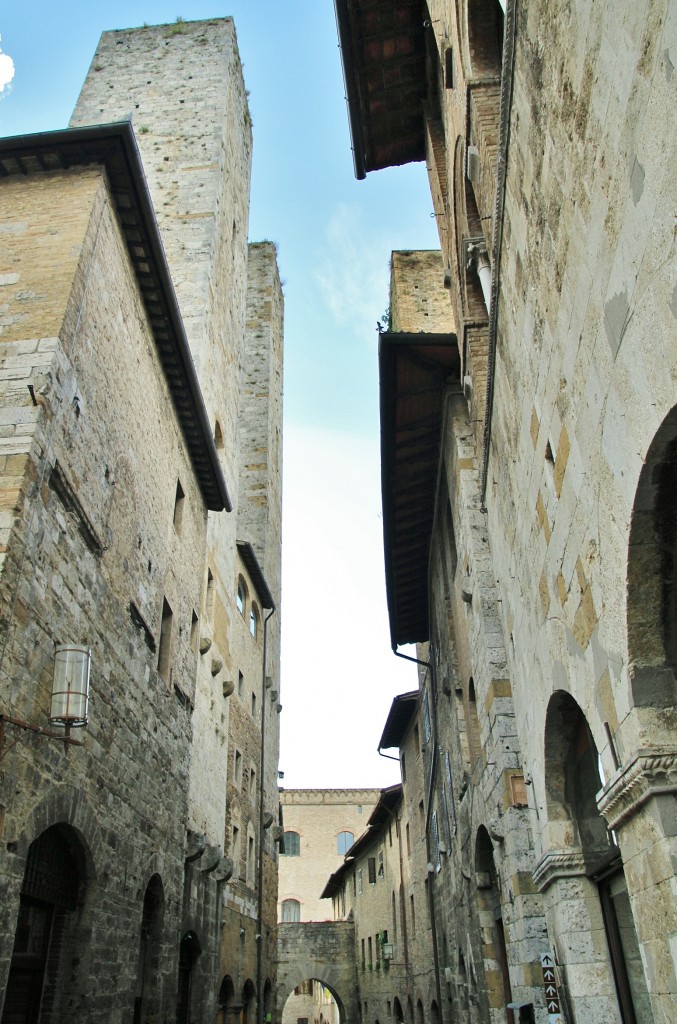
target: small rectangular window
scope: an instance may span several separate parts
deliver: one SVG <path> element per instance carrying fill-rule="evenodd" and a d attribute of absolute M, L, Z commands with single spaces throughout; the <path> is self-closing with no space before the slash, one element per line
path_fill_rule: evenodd
<path fill-rule="evenodd" d="M 254 847 L 255 842 L 254 839 L 251 835 L 248 839 L 247 860 L 247 881 L 252 884 L 254 877 L 255 866 Z"/>
<path fill-rule="evenodd" d="M 444 72 L 445 88 L 450 89 L 454 88 L 455 83 L 454 74 L 454 57 L 452 47 L 448 47 L 445 52 L 444 57 Z"/>
<path fill-rule="evenodd" d="M 234 865 L 234 869 L 237 877 L 239 877 L 240 869 L 240 857 L 241 853 L 240 848 L 240 831 L 238 827 L 234 825 L 232 831 L 232 858 Z"/>
<path fill-rule="evenodd" d="M 210 623 L 213 622 L 214 605 L 215 585 L 214 577 L 210 569 L 208 567 L 207 574 L 207 583 L 205 604 L 205 608 L 207 619 Z"/>
<path fill-rule="evenodd" d="M 177 480 L 173 520 L 174 527 L 177 534 L 181 535 L 182 524 L 185 499 L 185 495 L 180 480 Z"/>
<path fill-rule="evenodd" d="M 257 701 L 256 694 L 252 692 L 251 699 L 251 713 L 254 718 L 256 715 Z"/>
<path fill-rule="evenodd" d="M 256 796 L 256 772 L 254 768 L 250 768 L 249 781 L 249 796 L 251 800 L 255 800 Z"/>
<path fill-rule="evenodd" d="M 173 615 L 171 607 L 165 598 L 163 604 L 157 667 L 160 675 L 165 682 L 171 683 L 171 653 L 172 631 Z"/>
<path fill-rule="evenodd" d="M 198 651 L 199 639 L 199 619 L 194 609 L 193 611 L 191 621 L 190 644 L 191 651 L 196 655 Z"/>
<path fill-rule="evenodd" d="M 373 951 L 372 938 L 370 935 L 368 938 L 368 962 L 370 969 L 373 965 Z"/>
<path fill-rule="evenodd" d="M 241 698 L 243 697 L 243 691 L 244 677 L 242 672 L 238 672 L 238 697 Z"/>
<path fill-rule="evenodd" d="M 383 852 L 379 850 L 378 857 L 378 871 L 377 873 L 379 878 L 384 878 L 384 869 Z"/>
<path fill-rule="evenodd" d="M 240 752 L 236 750 L 234 758 L 234 784 L 239 788 L 241 787 L 242 779 L 242 756 Z"/>

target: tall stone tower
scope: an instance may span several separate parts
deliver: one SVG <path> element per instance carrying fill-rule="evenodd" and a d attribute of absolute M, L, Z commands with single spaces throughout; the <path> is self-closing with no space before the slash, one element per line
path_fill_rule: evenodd
<path fill-rule="evenodd" d="M 223 19 L 103 33 L 68 130 L 0 145 L 7 201 L 3 206 L 18 239 L 28 222 L 33 245 L 8 248 L 10 305 L 17 310 L 2 360 L 30 350 L 21 391 L 0 386 L 0 401 L 21 421 L 16 394 L 34 395 L 36 428 L 26 439 L 28 469 L 11 494 L 17 521 L 6 537 L 11 566 L 0 606 L 11 627 L 19 591 L 25 594 L 24 620 L 39 612 L 42 644 L 76 633 L 94 647 L 95 670 L 91 722 L 73 771 L 78 800 L 65 798 L 60 775 L 43 771 L 40 754 L 11 756 L 10 767 L 23 798 L 7 807 L 6 821 L 20 854 L 4 874 L 11 878 L 0 922 L 6 933 L 10 993 L 19 993 L 11 938 L 34 893 L 26 881 L 41 857 L 58 858 L 71 873 L 72 904 L 53 914 L 76 957 L 80 938 L 71 918 L 79 898 L 87 901 L 91 954 L 68 983 L 65 956 L 41 967 L 53 1019 L 66 1018 L 77 1004 L 90 1020 L 213 1020 L 218 1010 L 265 1013 L 267 993 L 272 993 L 277 855 L 271 824 L 277 808 L 281 481 L 282 299 L 274 246 L 247 242 L 252 133 L 233 20 Z M 59 582 L 34 524 L 43 530 L 79 532 L 89 543 L 87 558 L 74 550 L 68 593 L 53 600 L 48 591 Z M 29 711 L 18 624 L 3 667 L 17 700 L 0 710 L 23 722 Z M 90 990 L 107 942 L 111 946 L 109 980 L 115 977 L 116 1005 Z M 25 281 L 54 280 L 50 293 L 33 302 L 30 324 L 21 313 Z M 51 468 L 52 491 L 41 491 L 36 513 L 31 481 L 43 482 Z M 91 882 L 111 878 L 105 909 Z M 38 338 L 55 337 L 28 350 L 23 330 Z M 79 611 L 68 594 L 90 593 Z M 225 801 L 238 773 L 238 800 Z M 49 814 L 36 814 L 40 799 L 49 800 Z M 118 798 L 127 811 L 111 819 Z M 52 492 L 67 506 L 65 520 Z M 59 836 L 43 839 L 53 825 Z"/>

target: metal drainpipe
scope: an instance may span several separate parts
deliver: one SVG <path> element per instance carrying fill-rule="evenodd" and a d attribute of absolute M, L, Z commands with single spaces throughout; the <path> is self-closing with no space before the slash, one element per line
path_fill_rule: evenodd
<path fill-rule="evenodd" d="M 262 1024 L 262 973 L 263 951 L 263 859 L 264 837 L 264 780 L 265 758 L 266 685 L 267 629 L 269 620 L 276 611 L 274 603 L 269 613 L 265 618 L 263 626 L 261 726 L 259 797 L 259 828 L 257 892 L 257 941 L 256 998 L 257 1013 L 256 1018 L 256 1024 Z"/>
<path fill-rule="evenodd" d="M 510 119 L 513 89 L 517 0 L 507 0 L 505 12 L 505 22 L 499 117 L 499 152 L 497 170 L 497 184 L 492 245 L 494 269 L 491 290 L 488 361 L 487 368 L 487 384 L 482 453 L 480 492 L 480 507 L 482 512 L 486 512 L 486 495 L 493 408 L 497 339 L 497 321 L 500 269 L 503 239 L 504 214 L 510 130 Z"/>

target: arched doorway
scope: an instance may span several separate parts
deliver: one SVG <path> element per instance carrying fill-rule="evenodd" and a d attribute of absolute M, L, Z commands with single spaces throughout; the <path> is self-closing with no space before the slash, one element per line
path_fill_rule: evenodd
<path fill-rule="evenodd" d="M 491 990 L 487 993 L 490 1007 L 497 1011 L 504 1010 L 506 1022 L 513 1024 L 514 1014 L 512 1010 L 507 1008 L 512 999 L 501 899 L 500 882 L 495 864 L 492 844 L 486 829 L 482 826 L 478 829 L 475 848 L 475 868 L 478 893 L 478 907 L 482 940 L 482 950 L 486 972 L 492 971 L 497 960 L 500 973 L 502 992 Z"/>
<path fill-rule="evenodd" d="M 160 949 L 165 906 L 164 891 L 161 879 L 158 874 L 153 874 L 145 891 L 142 912 L 139 945 L 139 957 L 135 1000 L 134 1005 L 134 1024 L 142 1024 L 148 1019 L 155 1018 L 159 1012 L 159 997 L 158 980 Z"/>
<path fill-rule="evenodd" d="M 218 997 L 217 1024 L 225 1024 L 229 1017 L 233 1012 L 235 996 L 235 991 L 233 981 L 231 975 L 225 975 L 222 980 L 219 991 Z"/>
<path fill-rule="evenodd" d="M 401 1003 L 398 997 L 395 997 L 393 1003 L 393 1014 L 396 1024 L 404 1024 L 404 1014 Z"/>
<path fill-rule="evenodd" d="M 57 824 L 44 831 L 29 847 L 20 900 L 20 904 L 1 1024 L 32 1024 L 48 1014 L 65 985 L 62 960 L 66 951 L 72 961 L 78 955 L 77 912 L 84 903 L 87 879 L 85 851 L 75 830 L 66 824 Z"/>
<path fill-rule="evenodd" d="M 569 840 L 566 855 L 559 851 L 554 854 L 554 864 L 547 873 L 540 864 L 536 874 L 549 899 L 548 929 L 564 968 L 565 988 L 572 992 L 580 987 L 574 979 L 583 966 L 583 951 L 586 976 L 594 993 L 585 995 L 586 1012 L 600 1014 L 602 1019 L 616 1020 L 619 1013 L 622 1024 L 654 1024 L 620 852 L 598 808 L 597 797 L 602 788 L 598 749 L 585 716 L 576 701 L 565 691 L 556 691 L 549 702 L 545 732 L 546 796 L 549 823 Z M 570 995 L 575 1008 L 578 996 Z M 584 951 L 581 930 L 586 934 Z"/>
<path fill-rule="evenodd" d="M 304 1022 L 311 1024 L 315 1021 L 323 1020 L 323 1024 L 344 1024 L 346 1016 L 342 1002 L 337 992 L 323 981 L 317 978 L 308 978 L 297 985 L 288 996 L 282 1009 L 281 1024 L 298 1024 Z"/>
<path fill-rule="evenodd" d="M 256 990 L 253 981 L 248 978 L 243 987 L 242 994 L 241 1024 L 254 1024 L 256 1013 Z"/>
<path fill-rule="evenodd" d="M 201 952 L 201 945 L 195 932 L 187 931 L 182 938 L 179 949 L 179 978 L 177 1008 L 177 1024 L 191 1024 L 191 1006 L 196 965 Z"/>

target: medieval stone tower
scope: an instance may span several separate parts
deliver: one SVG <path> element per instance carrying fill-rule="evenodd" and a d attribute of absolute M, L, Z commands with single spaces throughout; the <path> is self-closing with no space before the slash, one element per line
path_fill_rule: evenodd
<path fill-rule="evenodd" d="M 282 298 L 273 245 L 247 245 L 252 135 L 234 25 L 230 18 L 103 34 L 68 130 L 0 141 L 0 218 L 7 238 L 0 281 L 8 312 L 0 329 L 1 359 L 3 542 L 0 606 L 5 637 L 0 665 L 3 736 L 0 983 L 7 1021 L 28 1010 L 56 1020 L 214 1020 L 218 1011 L 262 1014 L 273 990 L 277 856 L 272 824 L 277 815 L 281 474 Z M 92 648 L 89 723 L 77 747 L 39 736 L 32 726 L 46 725 L 54 642 Z"/>

